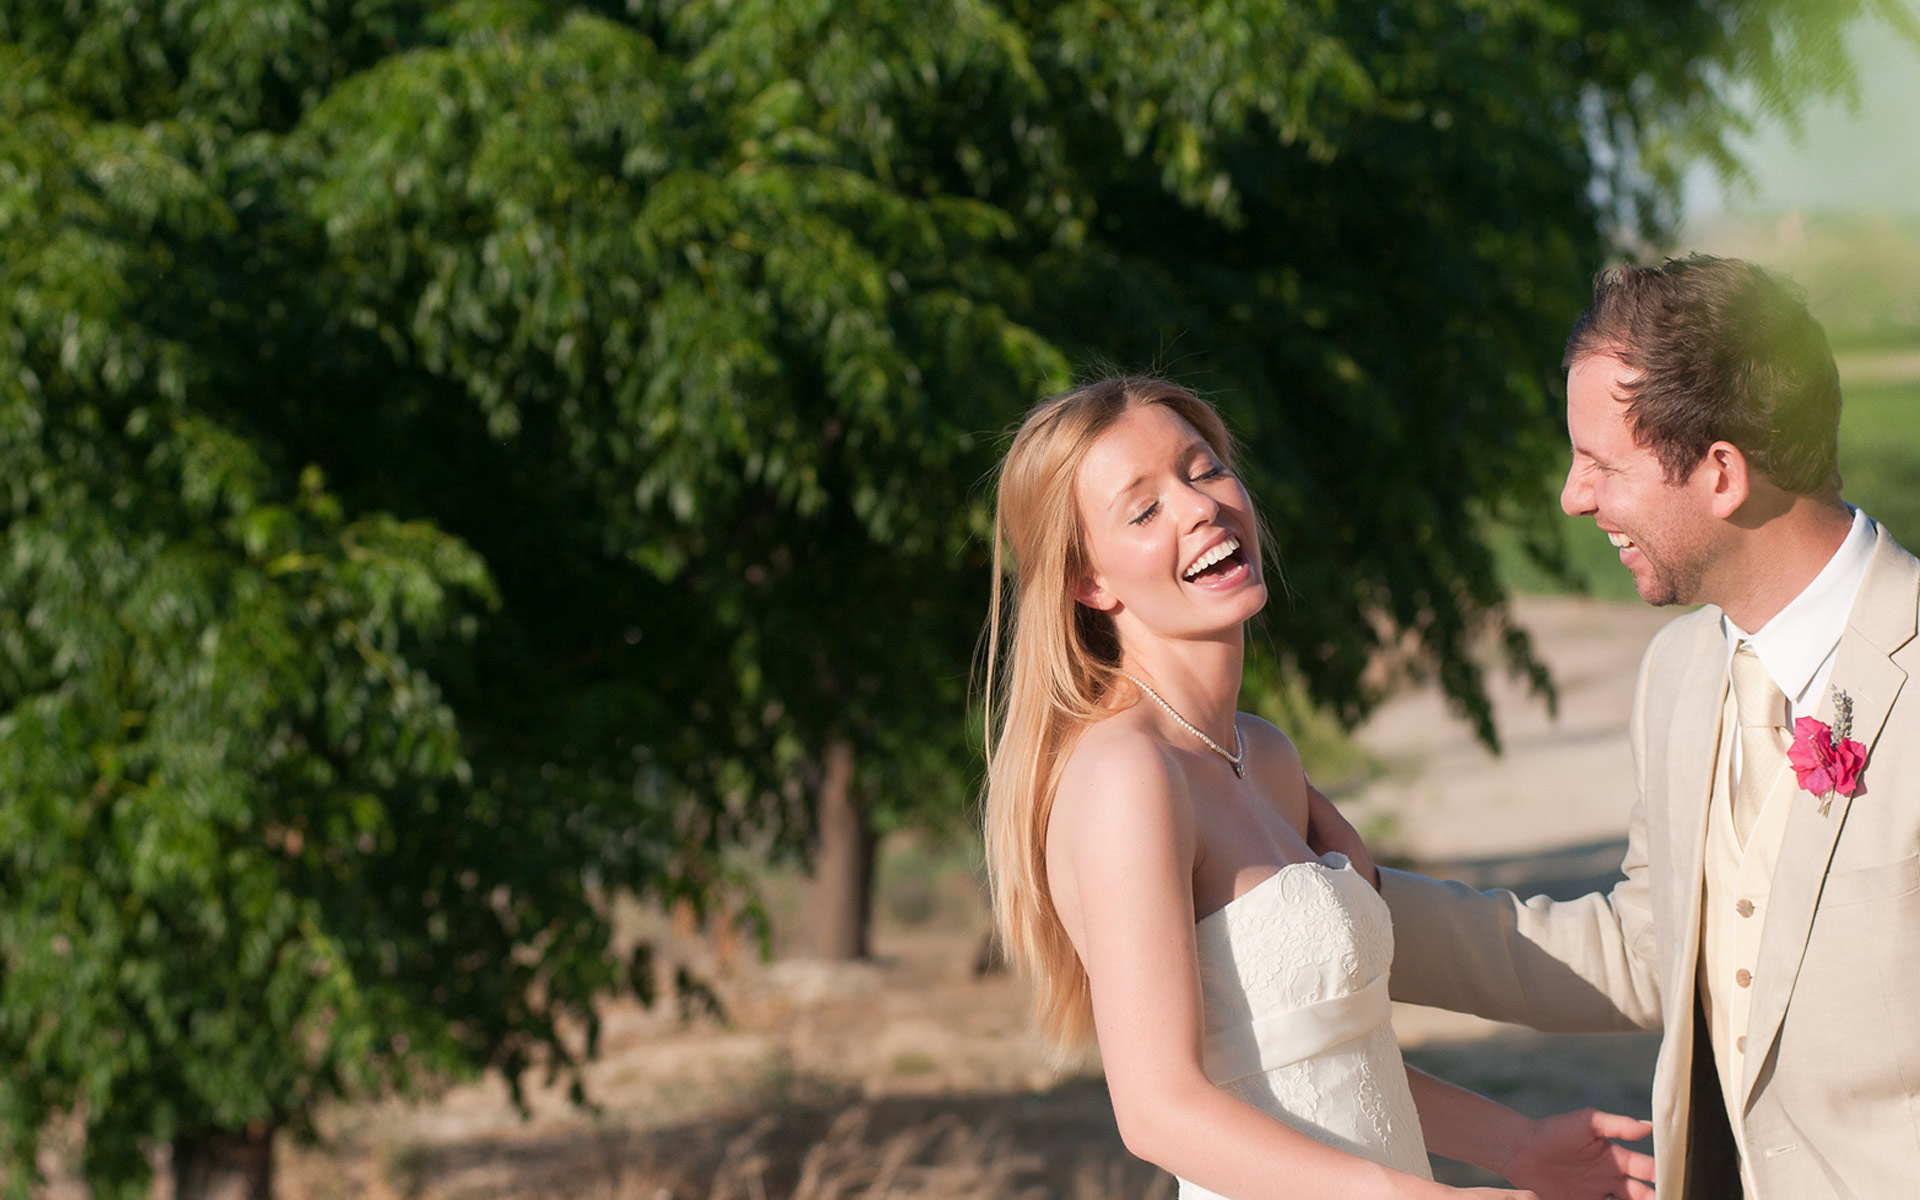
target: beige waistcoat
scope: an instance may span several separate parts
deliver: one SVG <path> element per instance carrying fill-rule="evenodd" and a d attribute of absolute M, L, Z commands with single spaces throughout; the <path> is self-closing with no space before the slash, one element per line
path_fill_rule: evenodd
<path fill-rule="evenodd" d="M 1738 735 L 1735 708 L 1730 696 L 1723 703 L 1723 717 L 1707 818 L 1704 860 L 1704 888 L 1698 986 L 1705 1005 L 1715 1065 L 1736 1143 L 1746 1142 L 1738 1082 L 1745 1079 L 1749 1024 L 1771 887 L 1795 793 L 1795 774 L 1782 762 L 1743 849 L 1739 843 L 1732 816 L 1732 796 L 1737 783 L 1732 768 L 1732 746 Z M 1750 1165 L 1742 1160 L 1743 1184 L 1750 1200 L 1760 1195 Z"/>

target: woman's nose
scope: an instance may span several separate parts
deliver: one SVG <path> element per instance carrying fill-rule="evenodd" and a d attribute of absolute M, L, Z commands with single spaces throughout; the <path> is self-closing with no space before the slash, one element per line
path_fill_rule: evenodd
<path fill-rule="evenodd" d="M 1220 504 L 1203 489 L 1190 483 L 1182 491 L 1181 503 L 1182 513 L 1186 520 L 1187 527 L 1192 528 L 1211 521 L 1219 513 Z"/>

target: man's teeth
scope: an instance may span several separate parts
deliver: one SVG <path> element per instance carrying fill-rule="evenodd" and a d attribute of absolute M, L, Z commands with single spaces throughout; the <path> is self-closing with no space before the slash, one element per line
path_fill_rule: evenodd
<path fill-rule="evenodd" d="M 1627 548 L 1634 544 L 1630 538 L 1621 533 L 1609 533 L 1608 536 L 1612 545 L 1617 548 Z"/>
<path fill-rule="evenodd" d="M 1190 579 L 1208 567 L 1222 560 L 1238 550 L 1240 545 L 1237 539 L 1231 537 L 1203 555 L 1186 570 L 1184 577 Z"/>

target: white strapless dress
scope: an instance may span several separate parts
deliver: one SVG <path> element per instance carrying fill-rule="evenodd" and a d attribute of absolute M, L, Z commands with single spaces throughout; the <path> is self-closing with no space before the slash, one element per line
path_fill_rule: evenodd
<path fill-rule="evenodd" d="M 1394 950 L 1389 909 L 1342 855 L 1333 852 L 1321 860 L 1292 863 L 1195 925 L 1204 1012 L 1206 1072 L 1216 1085 L 1314 1139 L 1424 1179 L 1432 1176 L 1390 1016 L 1387 982 Z M 1204 1200 L 1217 1195 L 1183 1179 L 1178 1192 L 1182 1200 Z"/>

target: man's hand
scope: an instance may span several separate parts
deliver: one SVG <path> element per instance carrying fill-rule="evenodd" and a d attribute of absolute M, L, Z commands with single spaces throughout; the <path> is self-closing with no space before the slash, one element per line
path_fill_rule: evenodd
<path fill-rule="evenodd" d="M 1307 788 L 1309 802 L 1307 840 L 1310 849 L 1321 855 L 1335 851 L 1342 853 L 1350 860 L 1355 870 L 1378 890 L 1380 885 L 1378 869 L 1358 832 L 1323 794 L 1309 782 Z"/>

